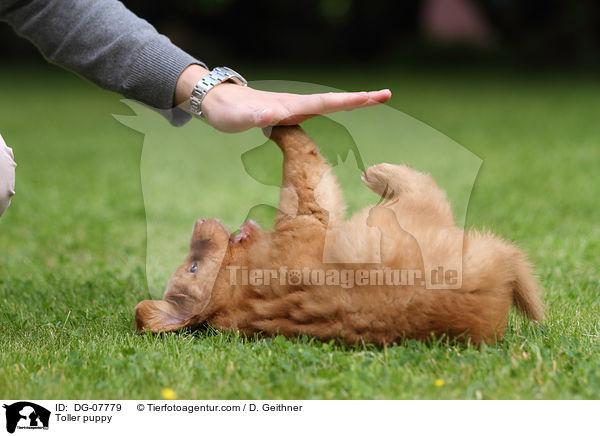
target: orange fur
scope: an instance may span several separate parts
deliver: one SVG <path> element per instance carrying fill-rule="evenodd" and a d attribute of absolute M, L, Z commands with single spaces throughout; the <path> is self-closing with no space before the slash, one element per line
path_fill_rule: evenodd
<path fill-rule="evenodd" d="M 348 343 L 365 342 L 381 344 L 397 342 L 405 338 L 425 339 L 433 335 L 490 343 L 502 337 L 509 308 L 513 303 L 532 320 L 542 320 L 543 310 L 537 285 L 525 256 L 514 246 L 490 234 L 463 231 L 455 226 L 451 210 L 444 193 L 431 177 L 404 166 L 381 164 L 368 168 L 363 175 L 364 184 L 385 199 L 382 203 L 358 213 L 348 221 L 343 220 L 345 206 L 337 182 L 313 141 L 297 126 L 273 128 L 271 137 L 284 152 L 283 175 L 279 209 L 273 231 L 265 232 L 255 223 L 245 222 L 239 237 L 234 237 L 216 220 L 199 220 L 194 229 L 188 256 L 169 281 L 162 301 L 145 300 L 136 306 L 136 326 L 139 331 L 170 331 L 206 322 L 217 329 L 236 329 L 249 334 L 259 333 L 292 336 L 304 334 L 323 340 L 340 339 Z M 277 279 L 268 284 L 231 284 L 231 266 L 252 270 L 277 270 L 281 267 L 298 270 L 349 270 L 372 269 L 374 264 L 353 263 L 376 251 L 382 261 L 374 267 L 421 271 L 424 277 L 438 266 L 460 266 L 460 285 L 453 289 L 430 289 L 421 283 L 392 286 L 373 283 L 346 288 L 340 285 L 280 283 Z M 325 238 L 333 246 L 323 263 Z"/>

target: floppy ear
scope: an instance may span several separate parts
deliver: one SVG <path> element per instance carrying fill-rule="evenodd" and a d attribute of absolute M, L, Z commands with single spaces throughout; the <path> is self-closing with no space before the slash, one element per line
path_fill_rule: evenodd
<path fill-rule="evenodd" d="M 175 331 L 187 325 L 186 323 L 192 318 L 191 314 L 179 311 L 178 307 L 165 300 L 143 300 L 135 308 L 135 315 L 136 329 L 141 332 L 147 331 L 154 332 L 164 332 Z"/>
<path fill-rule="evenodd" d="M 138 331 L 163 332 L 175 331 L 179 329 L 193 324 L 207 307 L 210 300 L 211 294 L 210 289 L 193 288 L 191 291 L 189 288 L 180 288 L 173 286 L 170 290 L 166 292 L 163 300 L 145 300 L 141 302 L 134 308 L 135 312 L 136 328 Z"/>

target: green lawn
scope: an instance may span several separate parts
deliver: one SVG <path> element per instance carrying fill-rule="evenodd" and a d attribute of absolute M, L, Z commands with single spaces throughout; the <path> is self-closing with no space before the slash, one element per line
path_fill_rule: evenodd
<path fill-rule="evenodd" d="M 159 398 L 162 387 L 172 387 L 180 398 L 351 399 L 511 399 L 600 398 L 600 219 L 598 166 L 600 162 L 600 83 L 591 78 L 480 73 L 427 73 L 382 71 L 367 82 L 359 70 L 349 72 L 342 80 L 335 71 L 249 73 L 252 78 L 281 78 L 309 81 L 347 89 L 390 87 L 394 93 L 392 106 L 428 124 L 474 152 L 483 162 L 468 208 L 467 225 L 491 229 L 518 243 L 533 259 L 545 290 L 548 317 L 542 325 L 531 324 L 512 312 L 505 339 L 494 346 L 476 347 L 411 341 L 385 349 L 324 344 L 305 338 L 254 339 L 211 331 L 199 334 L 137 335 L 133 330 L 133 306 L 148 295 L 146 283 L 146 220 L 140 170 L 143 136 L 116 121 L 111 114 L 133 114 L 115 95 L 99 90 L 76 77 L 53 68 L 26 70 L 3 66 L 0 76 L 0 131 L 14 151 L 19 165 L 15 202 L 0 221 L 0 394 L 5 398 L 58 399 Z M 231 217 L 243 212 L 235 207 L 247 194 L 244 187 L 227 186 L 202 201 Z M 355 192 L 345 192 L 352 201 L 367 191 L 357 183 Z"/>

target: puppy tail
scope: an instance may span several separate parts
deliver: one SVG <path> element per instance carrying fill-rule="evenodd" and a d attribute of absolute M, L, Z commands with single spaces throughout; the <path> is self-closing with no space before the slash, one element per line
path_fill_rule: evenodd
<path fill-rule="evenodd" d="M 513 300 L 516 307 L 526 316 L 531 320 L 542 321 L 544 316 L 544 305 L 540 298 L 540 293 L 539 286 L 532 271 L 531 266 L 521 251 L 517 250 L 514 254 L 513 261 L 514 280 L 513 283 Z"/>

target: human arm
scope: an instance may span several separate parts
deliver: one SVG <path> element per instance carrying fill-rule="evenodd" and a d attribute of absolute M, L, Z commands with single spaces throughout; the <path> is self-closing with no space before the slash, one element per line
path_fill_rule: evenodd
<path fill-rule="evenodd" d="M 154 27 L 127 9 L 121 2 L 113 0 L 0 0 L 0 20 L 8 22 L 18 34 L 34 43 L 46 59 L 79 74 L 104 88 L 137 100 L 157 109 L 172 109 L 176 84 L 182 72 L 191 64 L 203 64 L 170 42 L 168 38 L 158 33 Z"/>
<path fill-rule="evenodd" d="M 195 84 L 208 72 L 205 65 L 170 42 L 168 38 L 160 34 L 148 23 L 131 12 L 118 0 L 0 0 L 0 20 L 8 22 L 16 32 L 32 41 L 49 61 L 58 64 L 83 76 L 102 87 L 122 94 L 158 109 L 170 109 L 176 106 L 185 107 Z M 217 86 L 209 92 L 203 102 L 203 111 L 211 124 L 218 129 L 231 132 L 277 124 L 296 124 L 314 115 L 363 107 L 387 101 L 391 95 L 389 91 L 304 95 L 266 92 L 226 83 Z M 180 110 L 162 112 L 175 124 L 182 124 L 191 117 Z"/>

